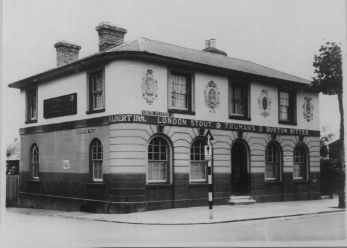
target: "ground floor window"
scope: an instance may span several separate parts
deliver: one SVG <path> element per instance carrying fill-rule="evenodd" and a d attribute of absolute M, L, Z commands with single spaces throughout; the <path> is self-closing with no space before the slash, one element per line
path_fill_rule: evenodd
<path fill-rule="evenodd" d="M 170 165 L 169 156 L 169 146 L 167 142 L 164 138 L 160 137 L 156 137 L 151 140 L 151 141 L 148 148 L 148 181 L 151 182 L 165 182 L 165 183 L 169 181 L 169 177 L 168 179 Z"/>
<path fill-rule="evenodd" d="M 104 181 L 103 180 L 103 174 L 102 170 L 103 160 L 103 147 L 101 141 L 97 139 L 95 139 L 91 142 L 90 149 L 91 166 L 93 181 L 98 182 Z"/>
<path fill-rule="evenodd" d="M 39 149 L 37 145 L 35 144 L 33 144 L 31 148 L 31 154 L 30 152 L 31 157 L 30 162 L 31 160 L 31 169 L 32 179 L 37 180 L 39 180 Z"/>
<path fill-rule="evenodd" d="M 191 158 L 190 177 L 190 181 L 193 182 L 205 182 L 207 173 L 206 174 L 207 163 L 204 157 L 204 151 L 205 141 L 202 139 L 197 139 L 199 140 L 194 141 L 191 147 L 191 155 L 190 153 Z"/>
<path fill-rule="evenodd" d="M 305 147 L 301 146 L 299 146 L 295 148 L 294 153 L 294 179 L 306 179 L 307 177 L 307 153 Z"/>
<path fill-rule="evenodd" d="M 266 180 L 280 180 L 281 158 L 280 148 L 278 144 L 274 143 L 270 143 L 267 148 L 266 151 L 266 171 L 265 176 Z"/>

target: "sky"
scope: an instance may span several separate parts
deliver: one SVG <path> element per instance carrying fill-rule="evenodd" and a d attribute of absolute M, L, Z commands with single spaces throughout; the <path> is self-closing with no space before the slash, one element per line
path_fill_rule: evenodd
<path fill-rule="evenodd" d="M 145 37 L 185 47 L 202 50 L 206 39 L 215 38 L 217 48 L 226 52 L 232 57 L 247 60 L 285 72 L 311 80 L 313 75 L 313 59 L 320 46 L 327 41 L 334 41 L 341 44 L 343 51 L 346 51 L 346 35 L 345 0 L 339 0 L 215 0 L 53 0 L 3 0 L 2 55 L 2 67 L 3 141 L 4 145 L 10 143 L 15 137 L 19 137 L 18 129 L 25 125 L 20 120 L 19 90 L 7 88 L 7 84 L 56 67 L 56 52 L 53 44 L 60 40 L 66 40 L 81 45 L 80 58 L 87 56 L 98 51 L 98 37 L 95 27 L 101 22 L 106 21 L 120 25 L 128 30 L 125 40 L 130 40 L 139 37 Z M 320 96 L 320 107 L 321 127 L 326 126 L 329 132 L 337 133 L 339 126 L 339 114 L 336 96 Z"/>

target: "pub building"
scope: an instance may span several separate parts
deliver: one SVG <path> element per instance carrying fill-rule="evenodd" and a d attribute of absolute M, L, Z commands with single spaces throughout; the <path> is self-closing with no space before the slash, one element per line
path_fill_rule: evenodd
<path fill-rule="evenodd" d="M 96 27 L 99 38 L 99 52 L 85 58 L 78 58 L 80 46 L 66 41 L 60 41 L 54 44 L 57 54 L 57 67 L 12 83 L 8 87 L 20 89 L 22 125 L 20 129 L 21 151 L 20 188 L 19 192 L 20 206 L 68 210 L 81 210 L 110 213 L 121 213 L 180 207 L 208 205 L 207 162 L 203 154 L 207 131 L 212 135 L 213 160 L 214 204 L 227 204 L 235 196 L 246 196 L 258 202 L 320 199 L 319 112 L 318 92 L 311 90 L 310 81 L 251 62 L 230 57 L 224 52 L 216 48 L 216 39 L 208 39 L 202 51 L 169 44 L 141 37 L 130 41 L 123 41 L 127 30 L 104 21 Z"/>

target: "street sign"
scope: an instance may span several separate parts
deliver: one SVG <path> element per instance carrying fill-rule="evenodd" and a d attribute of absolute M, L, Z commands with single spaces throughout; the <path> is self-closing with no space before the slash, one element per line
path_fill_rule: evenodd
<path fill-rule="evenodd" d="M 211 160 L 212 158 L 212 146 L 210 145 L 205 145 L 204 147 L 205 151 L 204 149 L 204 154 L 205 158 L 203 159 L 207 160 Z"/>
<path fill-rule="evenodd" d="M 213 140 L 214 140 L 214 139 L 210 131 L 211 130 L 208 130 L 205 136 L 205 137 L 208 141 Z"/>
<path fill-rule="evenodd" d="M 283 162 L 283 166 L 290 167 L 294 166 L 293 165 L 293 157 L 291 156 L 284 156 L 283 158 L 284 164 Z"/>

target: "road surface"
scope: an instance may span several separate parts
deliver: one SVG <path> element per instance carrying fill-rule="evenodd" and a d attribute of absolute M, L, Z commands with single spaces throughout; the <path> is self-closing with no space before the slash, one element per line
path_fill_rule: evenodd
<path fill-rule="evenodd" d="M 265 245 L 269 242 L 291 242 L 287 245 L 298 244 L 302 246 L 311 242 L 320 246 L 327 244 L 338 246 L 343 244 L 346 239 L 345 212 L 308 215 L 297 217 L 215 224 L 183 225 L 151 225 L 125 224 L 67 218 L 45 215 L 33 215 L 7 209 L 5 223 L 1 240 L 3 248 L 20 247 L 98 247 L 131 246 L 228 246 L 237 244 L 246 245 Z"/>

